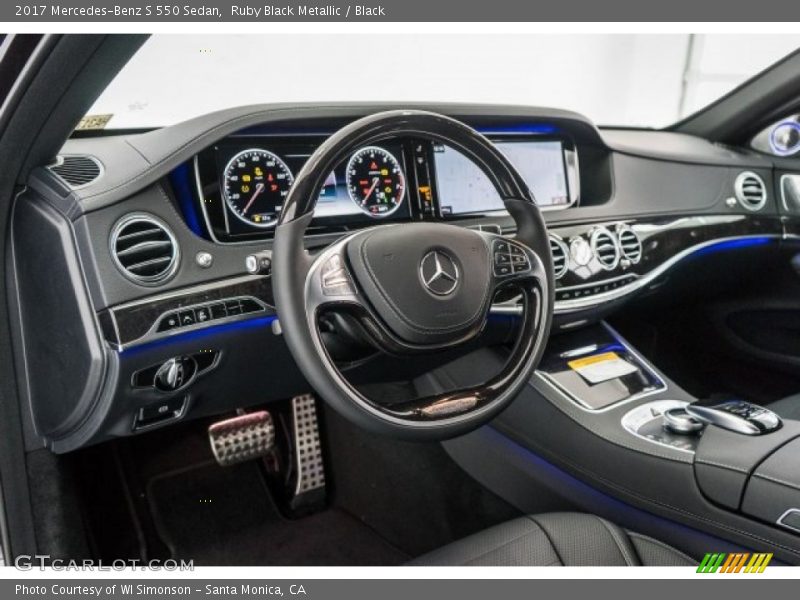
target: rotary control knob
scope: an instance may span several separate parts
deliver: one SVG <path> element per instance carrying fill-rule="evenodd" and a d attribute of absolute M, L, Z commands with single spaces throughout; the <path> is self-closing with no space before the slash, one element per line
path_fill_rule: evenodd
<path fill-rule="evenodd" d="M 705 426 L 705 424 L 694 418 L 686 411 L 684 407 L 677 407 L 666 410 L 663 414 L 663 424 L 664 428 L 673 433 L 684 435 L 691 435 L 699 433 Z"/>
<path fill-rule="evenodd" d="M 156 373 L 154 381 L 155 388 L 164 392 L 170 392 L 178 390 L 188 384 L 194 376 L 197 368 L 195 361 L 190 357 L 182 356 L 172 358 L 163 363 Z"/>

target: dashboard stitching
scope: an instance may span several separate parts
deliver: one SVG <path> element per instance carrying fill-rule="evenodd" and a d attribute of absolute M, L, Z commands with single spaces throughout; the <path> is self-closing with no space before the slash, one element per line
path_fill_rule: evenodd
<path fill-rule="evenodd" d="M 448 327 L 442 327 L 428 328 L 411 320 L 403 314 L 387 294 L 378 280 L 366 257 L 366 248 L 374 232 L 368 234 L 360 250 L 362 261 L 384 302 L 391 308 L 398 318 L 415 331 L 425 334 L 430 333 L 442 333 L 455 331 L 473 324 L 478 320 L 486 305 L 489 295 L 490 288 L 488 286 L 481 303 L 475 314 L 462 322 Z"/>
<path fill-rule="evenodd" d="M 735 471 L 740 473 L 749 474 L 749 471 L 741 467 L 734 466 L 708 460 L 704 459 L 700 460 L 696 459 L 694 463 L 698 464 L 723 468 Z"/>

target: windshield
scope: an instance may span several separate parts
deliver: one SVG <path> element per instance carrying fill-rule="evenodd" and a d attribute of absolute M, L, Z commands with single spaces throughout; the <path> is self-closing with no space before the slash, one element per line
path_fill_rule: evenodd
<path fill-rule="evenodd" d="M 158 35 L 150 38 L 112 82 L 88 114 L 109 116 L 106 127 L 118 129 L 165 126 L 202 114 L 239 105 L 282 102 L 388 101 L 453 102 L 512 104 L 552 107 L 577 111 L 603 126 L 664 127 L 708 104 L 800 46 L 800 35 L 560 35 L 427 34 L 247 35 Z"/>

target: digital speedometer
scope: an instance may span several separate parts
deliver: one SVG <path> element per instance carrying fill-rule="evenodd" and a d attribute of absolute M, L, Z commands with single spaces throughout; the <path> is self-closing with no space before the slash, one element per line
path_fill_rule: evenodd
<path fill-rule="evenodd" d="M 360 210 L 372 217 L 385 217 L 395 212 L 401 205 L 405 195 L 406 182 L 404 173 L 398 160 L 385 149 L 375 146 L 370 146 L 359 149 L 350 159 L 346 168 L 347 187 L 350 197 Z"/>
<path fill-rule="evenodd" d="M 293 182 L 293 175 L 285 163 L 276 155 L 266 150 L 254 148 L 237 153 L 227 164 L 223 173 L 223 196 L 232 213 L 238 218 L 250 225 L 263 228 L 274 227 L 278 220 L 279 215 Z"/>

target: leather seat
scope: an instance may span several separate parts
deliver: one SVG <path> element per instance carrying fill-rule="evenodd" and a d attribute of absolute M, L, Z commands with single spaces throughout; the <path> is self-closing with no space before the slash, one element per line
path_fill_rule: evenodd
<path fill-rule="evenodd" d="M 414 560 L 411 565 L 443 566 L 466 565 L 489 566 L 695 566 L 699 563 L 679 551 L 657 540 L 625 530 L 597 516 L 575 513 L 550 513 L 519 518 L 493 527 L 453 543 Z"/>
<path fill-rule="evenodd" d="M 800 420 L 800 394 L 796 394 L 769 404 L 767 407 L 784 419 L 795 420 Z"/>

